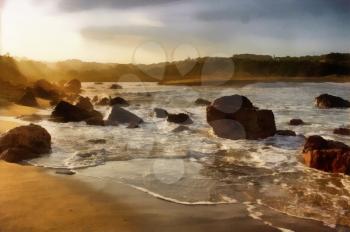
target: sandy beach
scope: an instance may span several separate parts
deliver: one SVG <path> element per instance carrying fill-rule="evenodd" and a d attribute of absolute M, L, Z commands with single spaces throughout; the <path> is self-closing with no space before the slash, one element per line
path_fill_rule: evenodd
<path fill-rule="evenodd" d="M 124 231 L 201 231 L 205 230 L 214 231 L 278 231 L 278 227 L 285 227 L 292 228 L 296 231 L 333 231 L 317 222 L 289 217 L 272 211 L 264 217 L 264 221 L 254 220 L 249 216 L 243 204 L 208 206 L 186 206 L 165 201 L 158 199 L 125 185 L 97 180 L 78 174 L 74 176 L 58 176 L 47 170 L 34 167 L 24 166 L 0 162 L 0 190 L 1 188 L 0 203 L 2 209 L 0 213 L 0 224 L 2 232 L 31 231 Z M 271 222 L 273 226 L 267 225 L 266 222 Z"/>

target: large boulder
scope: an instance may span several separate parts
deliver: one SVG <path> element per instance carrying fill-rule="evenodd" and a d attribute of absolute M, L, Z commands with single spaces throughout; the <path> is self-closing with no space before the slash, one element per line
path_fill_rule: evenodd
<path fill-rule="evenodd" d="M 38 97 L 49 100 L 55 100 L 60 99 L 61 95 L 62 95 L 60 91 L 59 87 L 47 81 L 47 80 L 42 79 L 40 80 L 39 80 L 34 83 L 33 90 L 34 94 Z"/>
<path fill-rule="evenodd" d="M 76 104 L 77 107 L 81 109 L 88 110 L 86 111 L 90 111 L 94 110 L 93 104 L 91 102 L 89 97 L 79 97 L 78 102 Z"/>
<path fill-rule="evenodd" d="M 211 105 L 207 107 L 207 121 L 214 131 L 216 135 L 223 138 L 236 140 L 237 139 L 253 139 L 251 140 L 267 138 L 276 134 L 276 128 L 274 115 L 271 110 L 260 110 L 254 106 L 248 98 L 238 95 L 234 95 L 230 96 L 226 96 L 215 100 Z"/>
<path fill-rule="evenodd" d="M 50 153 L 51 149 L 51 137 L 49 133 L 43 128 L 33 124 L 28 125 L 30 126 L 23 126 L 15 128 L 11 130 L 5 134 L 0 138 L 0 159 L 4 160 L 8 162 L 19 162 L 25 160 L 39 157 L 43 154 Z"/>
<path fill-rule="evenodd" d="M 74 93 L 80 93 L 81 91 L 81 82 L 79 80 L 75 79 L 74 79 L 70 81 L 65 84 L 64 87 L 66 91 Z"/>
<path fill-rule="evenodd" d="M 36 99 L 32 89 L 27 87 L 23 95 L 17 103 L 24 106 L 33 107 L 38 107 L 39 105 Z"/>
<path fill-rule="evenodd" d="M 315 105 L 320 108 L 350 108 L 350 102 L 339 97 L 327 94 L 322 94 L 315 99 Z"/>
<path fill-rule="evenodd" d="M 110 105 L 110 99 L 106 97 L 104 97 L 98 101 L 97 104 L 97 105 L 102 106 L 106 106 Z"/>
<path fill-rule="evenodd" d="M 123 106 L 129 106 L 129 103 L 124 99 L 120 97 L 116 97 L 111 99 L 110 100 L 109 102 L 110 106 L 116 105 Z"/>
<path fill-rule="evenodd" d="M 103 115 L 99 112 L 94 110 L 89 111 L 84 109 L 82 109 L 67 102 L 63 101 L 59 102 L 61 103 L 58 103 L 51 115 L 51 118 L 53 121 L 65 123 L 70 122 L 79 122 L 94 118 L 95 120 L 98 119 L 103 119 Z"/>
<path fill-rule="evenodd" d="M 135 126 L 143 122 L 143 120 L 136 115 L 124 109 L 117 105 L 114 105 L 112 108 L 110 115 L 108 116 L 108 120 L 111 124 L 116 123 L 127 124 Z"/>
<path fill-rule="evenodd" d="M 189 115 L 188 115 L 184 113 L 179 113 L 181 114 L 168 114 L 167 121 L 170 122 L 180 124 L 186 125 L 194 123 L 193 122 Z"/>
<path fill-rule="evenodd" d="M 342 173 L 350 175 L 350 147 L 343 143 L 335 141 L 325 139 L 320 136 L 310 136 L 307 140 L 304 146 L 303 153 L 304 161 L 307 166 L 320 170 L 327 172 L 336 173 Z"/>

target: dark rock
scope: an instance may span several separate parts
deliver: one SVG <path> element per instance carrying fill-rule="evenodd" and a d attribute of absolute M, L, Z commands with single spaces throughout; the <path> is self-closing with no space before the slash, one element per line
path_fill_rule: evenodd
<path fill-rule="evenodd" d="M 168 116 L 167 121 L 170 122 L 179 124 L 183 124 L 187 125 L 188 124 L 192 124 L 193 122 L 189 115 L 182 113 L 178 114 L 168 114 Z"/>
<path fill-rule="evenodd" d="M 109 101 L 110 106 L 116 105 L 123 106 L 129 106 L 129 103 L 124 99 L 120 97 L 117 97 L 110 99 L 110 103 Z"/>
<path fill-rule="evenodd" d="M 276 130 L 276 135 L 285 136 L 296 136 L 296 133 L 294 131 L 290 130 L 278 130 L 277 132 Z"/>
<path fill-rule="evenodd" d="M 110 114 L 108 118 L 108 121 L 120 123 L 124 124 L 139 124 L 143 122 L 143 120 L 134 114 L 116 105 L 114 105 Z"/>
<path fill-rule="evenodd" d="M 111 89 L 122 89 L 122 86 L 121 86 L 117 84 L 112 84 L 110 88 Z"/>
<path fill-rule="evenodd" d="M 33 91 L 35 95 L 36 96 L 44 99 L 51 100 L 55 100 L 60 99 L 61 95 L 59 88 L 53 84 L 43 79 L 35 82 L 33 87 Z"/>
<path fill-rule="evenodd" d="M 94 144 L 105 144 L 108 142 L 104 139 L 92 139 L 87 141 L 87 142 Z"/>
<path fill-rule="evenodd" d="M 260 110 L 253 105 L 248 98 L 238 95 L 228 96 L 222 97 L 214 101 L 211 105 L 207 107 L 207 122 L 213 127 L 214 133 L 218 136 L 223 138 L 236 140 L 237 139 L 263 139 L 275 135 L 276 131 L 276 128 L 273 111 L 269 110 Z"/>
<path fill-rule="evenodd" d="M 79 80 L 75 79 L 74 79 L 70 81 L 65 84 L 64 87 L 66 91 L 76 93 L 80 93 L 81 91 L 81 82 Z"/>
<path fill-rule="evenodd" d="M 38 107 L 39 105 L 36 99 L 32 89 L 30 88 L 26 88 L 24 95 L 21 98 L 17 103 L 24 106 L 33 107 Z"/>
<path fill-rule="evenodd" d="M 304 125 L 305 124 L 303 120 L 299 119 L 292 119 L 291 121 L 290 119 L 289 125 L 295 126 Z"/>
<path fill-rule="evenodd" d="M 196 100 L 195 103 L 196 105 L 203 106 L 207 106 L 211 104 L 211 102 L 207 100 L 200 98 Z"/>
<path fill-rule="evenodd" d="M 43 128 L 39 126 L 31 124 L 32 125 L 18 127 L 11 130 L 5 134 L 0 138 L 0 159 L 4 160 L 8 162 L 19 162 L 25 160 L 34 158 L 39 157 L 43 154 L 48 154 L 51 150 L 51 137 L 49 133 Z"/>
<path fill-rule="evenodd" d="M 51 118 L 53 121 L 66 123 L 67 122 L 78 122 L 87 120 L 92 118 L 96 119 L 97 118 L 103 119 L 103 115 L 99 112 L 94 110 L 90 111 L 85 110 L 66 102 L 62 101 L 55 107 L 55 108 L 51 115 Z"/>
<path fill-rule="evenodd" d="M 99 117 L 93 117 L 85 120 L 85 121 L 87 125 L 100 126 L 105 126 L 106 124 L 104 120 L 102 119 L 104 118 L 102 118 L 98 116 Z"/>
<path fill-rule="evenodd" d="M 99 99 L 98 96 L 94 96 L 92 100 L 93 103 L 97 103 Z"/>
<path fill-rule="evenodd" d="M 168 116 L 168 112 L 166 110 L 159 108 L 155 108 L 154 111 L 157 118 L 167 118 Z"/>
<path fill-rule="evenodd" d="M 334 129 L 333 133 L 335 134 L 347 136 L 350 136 L 350 129 L 348 128 L 336 128 L 338 129 Z"/>
<path fill-rule="evenodd" d="M 135 129 L 140 127 L 138 122 L 133 122 L 129 124 L 127 128 L 130 129 Z"/>
<path fill-rule="evenodd" d="M 58 171 L 57 169 L 55 173 L 61 175 L 73 175 L 77 174 L 73 171 L 68 169 L 59 169 Z"/>
<path fill-rule="evenodd" d="M 86 97 L 79 97 L 78 101 L 76 105 L 78 108 L 83 109 L 89 111 L 95 110 L 94 109 L 94 108 L 90 100 L 90 98 Z"/>
<path fill-rule="evenodd" d="M 37 122 L 41 121 L 47 116 L 45 116 L 34 114 L 30 115 L 25 115 L 17 117 L 19 119 L 24 120 L 22 121 Z"/>
<path fill-rule="evenodd" d="M 317 107 L 322 108 L 350 108 L 350 102 L 339 97 L 327 94 L 322 94 L 315 99 L 316 101 L 315 103 Z"/>
<path fill-rule="evenodd" d="M 304 146 L 303 153 L 304 161 L 307 166 L 320 170 L 327 172 L 336 173 L 342 173 L 350 175 L 350 147 L 343 143 L 335 141 L 330 140 L 326 140 L 320 136 L 310 136 L 307 140 Z"/>
<path fill-rule="evenodd" d="M 175 133 L 180 133 L 186 131 L 191 131 L 191 129 L 189 127 L 181 125 L 181 126 L 178 127 L 171 131 Z"/>
<path fill-rule="evenodd" d="M 101 99 L 100 100 L 97 104 L 98 105 L 102 106 L 106 106 L 110 105 L 110 99 L 106 97 L 105 97 Z"/>

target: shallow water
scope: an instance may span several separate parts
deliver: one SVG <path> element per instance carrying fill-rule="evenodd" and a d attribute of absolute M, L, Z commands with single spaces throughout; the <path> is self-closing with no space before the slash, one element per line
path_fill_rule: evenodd
<path fill-rule="evenodd" d="M 92 83 L 84 83 L 84 95 L 92 97 L 96 96 L 119 95 L 130 101 L 131 105 L 128 109 L 143 118 L 146 123 L 137 129 L 128 129 L 124 126 L 112 127 L 100 127 L 88 126 L 84 123 L 58 124 L 42 120 L 41 125 L 48 129 L 53 138 L 53 154 L 29 162 L 34 165 L 58 168 L 67 168 L 76 169 L 79 174 L 98 178 L 102 178 L 127 184 L 160 198 L 183 204 L 212 204 L 253 202 L 294 216 L 319 220 L 330 226 L 338 224 L 350 225 L 350 178 L 343 175 L 332 175 L 307 168 L 302 164 L 300 152 L 304 142 L 304 136 L 316 134 L 350 144 L 350 138 L 331 134 L 334 128 L 350 124 L 350 110 L 336 109 L 322 110 L 314 107 L 314 98 L 324 92 L 350 99 L 350 84 L 325 83 L 321 84 L 296 83 L 253 84 L 241 88 L 231 87 L 186 87 L 160 86 L 150 83 L 123 83 L 123 90 L 109 90 L 110 82 L 99 85 Z M 258 141 L 233 141 L 217 138 L 212 132 L 205 119 L 205 107 L 195 106 L 193 102 L 199 97 L 210 100 L 226 95 L 241 94 L 247 96 L 257 107 L 270 109 L 274 112 L 278 129 L 291 129 L 297 132 L 298 137 L 282 137 L 278 136 Z M 178 126 L 163 119 L 157 119 L 151 115 L 153 107 L 164 108 L 171 112 L 188 112 L 195 123 L 190 125 L 191 131 L 176 133 L 171 131 Z M 300 118 L 311 124 L 293 128 L 287 124 L 291 118 Z M 88 143 L 89 139 L 106 139 L 106 144 L 97 145 Z M 109 111 L 108 107 L 97 107 L 107 116 Z"/>

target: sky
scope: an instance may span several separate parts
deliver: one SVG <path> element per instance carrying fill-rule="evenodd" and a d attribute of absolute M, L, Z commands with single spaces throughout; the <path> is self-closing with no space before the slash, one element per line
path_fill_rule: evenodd
<path fill-rule="evenodd" d="M 316 55 L 331 52 L 350 52 L 350 0 L 186 0 L 0 0 L 1 28 L 1 53 L 45 61 L 54 61 L 70 59 L 79 59 L 87 61 L 129 63 L 149 63 L 178 60 L 203 56 L 231 56 L 235 54 L 249 53 L 282 56 Z"/>

